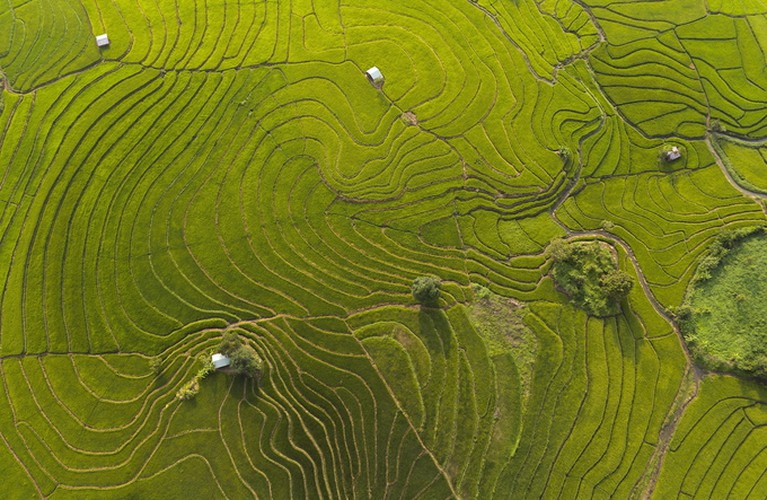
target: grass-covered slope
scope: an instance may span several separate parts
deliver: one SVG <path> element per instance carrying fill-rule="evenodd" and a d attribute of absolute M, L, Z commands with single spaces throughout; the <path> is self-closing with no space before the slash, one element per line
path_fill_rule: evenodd
<path fill-rule="evenodd" d="M 764 12 L 747 1 L 735 8 L 723 2 L 681 2 L 462 2 L 438 1 L 328 2 L 177 2 L 29 0 L 0 8 L 0 67 L 3 75 L 0 138 L 0 463 L 8 497 L 152 497 L 160 489 L 166 497 L 399 498 L 619 497 L 677 490 L 675 466 L 704 475 L 708 462 L 690 459 L 709 437 L 670 438 L 684 404 L 683 380 L 691 374 L 687 353 L 663 308 L 678 304 L 700 256 L 722 228 L 739 228 L 765 220 L 761 205 L 731 186 L 703 137 L 714 119 L 721 132 L 754 141 L 765 135 L 758 90 L 763 80 L 750 56 L 762 54 Z M 571 236 L 604 241 L 636 284 L 614 317 L 587 317 L 554 288 L 545 249 L 553 239 Z M 174 395 L 197 374 L 226 331 L 236 331 L 265 362 L 260 385 L 217 372 L 203 379 L 197 398 L 181 403 Z M 527 304 L 508 324 L 477 316 L 480 289 L 502 304 Z M 436 307 L 417 307 L 409 285 L 423 274 L 442 278 L 442 296 Z M 693 428 L 709 401 L 693 401 L 678 428 Z M 740 55 L 724 60 L 698 41 L 703 36 Z M 387 78 L 381 90 L 370 85 L 363 71 L 376 64 Z M 676 144 L 684 156 L 673 164 L 658 161 L 659 150 Z M 732 483 L 764 497 L 767 483 L 735 478 Z M 107 31 L 111 45 L 97 50 L 93 36 Z M 722 399 L 740 390 L 727 378 Z"/>
<path fill-rule="evenodd" d="M 47 84 L 65 75 L 77 72 L 96 64 L 100 59 L 99 50 L 95 43 L 95 36 L 102 33 L 92 27 L 85 8 L 82 3 L 63 2 L 56 0 L 7 1 L 0 10 L 0 77 L 6 76 L 15 90 L 26 92 Z"/>

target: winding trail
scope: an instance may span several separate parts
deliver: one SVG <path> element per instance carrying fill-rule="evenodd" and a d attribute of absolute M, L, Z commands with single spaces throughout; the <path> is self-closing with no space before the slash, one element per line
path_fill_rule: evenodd
<path fill-rule="evenodd" d="M 683 377 L 683 381 L 672 404 L 672 411 L 667 415 L 667 419 L 660 431 L 658 443 L 639 481 L 632 490 L 632 497 L 639 496 L 644 499 L 651 498 L 656 486 L 664 460 L 675 432 L 676 428 L 688 405 L 696 399 L 704 372 L 688 359 L 688 365 Z M 688 389 L 687 380 L 691 376 L 692 390 Z M 647 483 L 642 481 L 647 478 Z"/>

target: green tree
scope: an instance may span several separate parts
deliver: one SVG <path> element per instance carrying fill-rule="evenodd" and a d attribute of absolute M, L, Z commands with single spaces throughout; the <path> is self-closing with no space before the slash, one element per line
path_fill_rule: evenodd
<path fill-rule="evenodd" d="M 629 275 L 617 269 L 617 263 L 607 244 L 596 241 L 569 241 L 558 239 L 550 243 L 547 252 L 552 261 L 550 273 L 558 289 L 568 295 L 572 302 L 594 316 L 603 317 L 620 313 L 621 300 L 628 294 L 633 285 L 633 280 Z"/>
<path fill-rule="evenodd" d="M 149 359 L 149 366 L 152 371 L 155 375 L 159 375 L 162 370 L 163 362 L 162 358 L 158 356 L 155 356 Z"/>
<path fill-rule="evenodd" d="M 441 280 L 435 276 L 423 276 L 415 279 L 411 286 L 412 293 L 415 300 L 422 304 L 432 304 L 436 303 L 440 296 L 441 290 Z"/>
<path fill-rule="evenodd" d="M 253 348 L 245 344 L 236 331 L 227 331 L 224 334 L 218 348 L 220 353 L 230 358 L 230 366 L 233 371 L 238 374 L 245 375 L 251 378 L 259 379 L 263 365 L 263 361 Z"/>
<path fill-rule="evenodd" d="M 243 345 L 242 339 L 239 336 L 236 331 L 231 330 L 224 332 L 221 342 L 219 343 L 218 350 L 221 354 L 231 358 L 231 355 L 242 347 Z"/>
<path fill-rule="evenodd" d="M 573 258 L 575 246 L 563 239 L 560 238 L 552 240 L 548 247 L 547 252 L 550 257 L 556 262 L 562 262 L 567 261 Z"/>
<path fill-rule="evenodd" d="M 230 357 L 232 369 L 239 374 L 245 375 L 255 379 L 260 378 L 263 365 L 263 361 L 251 347 L 247 346 L 243 346 L 243 347 L 234 352 Z"/>
<path fill-rule="evenodd" d="M 626 272 L 618 270 L 613 270 L 603 275 L 600 279 L 600 284 L 606 296 L 613 302 L 619 302 L 627 296 L 633 286 L 633 279 Z"/>

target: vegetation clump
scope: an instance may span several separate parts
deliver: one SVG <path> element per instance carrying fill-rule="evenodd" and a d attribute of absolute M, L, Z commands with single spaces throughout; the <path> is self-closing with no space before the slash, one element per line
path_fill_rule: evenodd
<path fill-rule="evenodd" d="M 533 370 L 538 349 L 538 343 L 534 334 L 525 321 L 528 314 L 528 310 L 526 305 L 498 295 L 487 288 L 478 284 L 472 284 L 474 299 L 468 308 L 469 317 L 474 327 L 484 340 L 491 358 L 507 355 L 512 357 L 520 378 L 520 384 L 522 389 L 523 401 L 527 401 L 532 383 Z"/>
<path fill-rule="evenodd" d="M 598 242 L 569 242 L 558 238 L 549 245 L 548 253 L 553 261 L 551 275 L 558 288 L 568 295 L 573 303 L 593 316 L 604 317 L 619 313 L 621 303 L 633 287 L 633 279 L 626 273 L 617 269 L 617 264 L 613 255 L 606 245 Z"/>
<path fill-rule="evenodd" d="M 160 374 L 162 370 L 163 366 L 163 359 L 159 356 L 155 356 L 149 359 L 149 367 L 153 374 L 156 376 Z"/>
<path fill-rule="evenodd" d="M 600 287 L 610 302 L 619 302 L 628 295 L 633 286 L 633 279 L 625 272 L 615 269 L 604 274 L 600 279 Z"/>
<path fill-rule="evenodd" d="M 193 378 L 181 387 L 176 394 L 176 398 L 182 401 L 192 400 L 199 392 L 200 386 L 200 382 L 211 373 L 216 370 L 213 364 L 207 357 L 200 357 L 203 365 L 198 371 Z"/>
<path fill-rule="evenodd" d="M 263 361 L 253 348 L 244 343 L 241 337 L 234 331 L 227 331 L 223 336 L 218 348 L 220 353 L 230 358 L 230 369 L 237 374 L 244 375 L 253 379 L 260 379 L 263 366 Z"/>
<path fill-rule="evenodd" d="M 767 310 L 764 306 L 767 301 L 767 238 L 763 231 L 755 234 L 759 227 L 754 227 L 720 233 L 703 258 L 683 303 L 675 312 L 678 324 L 693 356 L 698 363 L 711 369 L 767 379 Z"/>
<path fill-rule="evenodd" d="M 726 230 L 717 235 L 714 241 L 709 247 L 705 255 L 697 267 L 696 272 L 693 278 L 693 282 L 697 282 L 707 280 L 711 278 L 713 270 L 717 268 L 722 260 L 735 245 L 739 241 L 761 229 L 758 225 L 734 230 Z"/>
<path fill-rule="evenodd" d="M 415 279 L 411 286 L 412 294 L 416 301 L 424 305 L 432 305 L 437 303 L 441 293 L 441 282 L 439 278 L 435 276 L 423 276 Z"/>

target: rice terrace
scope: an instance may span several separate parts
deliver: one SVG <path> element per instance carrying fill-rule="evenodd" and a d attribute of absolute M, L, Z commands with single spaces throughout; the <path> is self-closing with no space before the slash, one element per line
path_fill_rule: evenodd
<path fill-rule="evenodd" d="M 5 0 L 0 7 L 0 466 L 3 498 L 502 498 L 767 498 L 767 174 L 767 0 Z"/>

